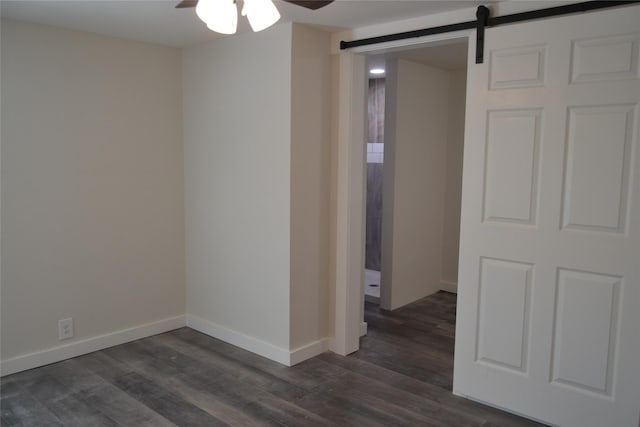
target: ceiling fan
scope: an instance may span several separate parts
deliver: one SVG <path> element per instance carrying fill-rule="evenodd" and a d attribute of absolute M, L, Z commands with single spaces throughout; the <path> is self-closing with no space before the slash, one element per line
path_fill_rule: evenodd
<path fill-rule="evenodd" d="M 333 2 L 335 0 L 282 0 L 289 3 L 290 3 L 313 10 L 319 9 Z M 196 7 L 198 3 L 198 0 L 182 0 L 175 8 L 187 8 Z"/>
<path fill-rule="evenodd" d="M 238 16 L 237 9 L 237 0 L 183 0 L 175 8 L 185 8 L 196 7 L 196 13 L 201 20 L 206 23 L 208 28 L 213 31 L 224 34 L 235 34 L 237 27 Z M 269 27 L 279 20 L 280 14 L 271 0 L 243 0 L 242 16 L 246 16 L 254 32 L 257 32 Z M 314 10 L 321 8 L 333 2 L 335 0 L 283 0 L 283 1 Z"/>

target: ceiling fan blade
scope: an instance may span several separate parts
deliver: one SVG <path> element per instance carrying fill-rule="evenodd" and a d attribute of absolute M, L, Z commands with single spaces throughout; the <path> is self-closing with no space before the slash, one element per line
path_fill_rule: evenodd
<path fill-rule="evenodd" d="M 328 5 L 335 0 L 283 0 L 283 1 L 313 10 L 316 10 L 323 7 Z"/>
<path fill-rule="evenodd" d="M 316 10 L 328 5 L 335 0 L 282 0 L 305 8 Z M 174 8 L 191 8 L 197 6 L 198 0 L 183 0 Z"/>
<path fill-rule="evenodd" d="M 176 8 L 189 8 L 196 7 L 198 0 L 184 0 L 179 3 L 179 4 L 174 7 Z"/>

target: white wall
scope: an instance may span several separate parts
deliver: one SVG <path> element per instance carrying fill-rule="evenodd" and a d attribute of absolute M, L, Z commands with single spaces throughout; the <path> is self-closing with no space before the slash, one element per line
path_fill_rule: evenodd
<path fill-rule="evenodd" d="M 259 33 L 240 34 L 188 49 L 183 52 L 185 171 L 185 190 L 187 311 L 190 325 L 211 334 L 231 340 L 246 340 L 254 351 L 273 352 L 275 357 L 289 349 L 290 285 L 291 68 L 292 30 L 291 24 L 281 24 Z"/>
<path fill-rule="evenodd" d="M 439 290 L 441 286 L 443 253 L 442 249 L 446 179 L 446 167 L 448 128 L 448 118 L 449 72 L 405 60 L 394 60 L 392 65 L 387 67 L 387 101 L 385 129 L 385 159 L 383 209 L 383 247 L 381 297 L 381 306 L 393 310 Z"/>
<path fill-rule="evenodd" d="M 459 247 L 462 177 L 466 94 L 466 69 L 449 71 L 448 116 L 448 129 L 446 159 L 446 179 L 444 214 L 442 274 L 442 288 L 451 291 L 457 290 L 457 282 Z"/>
<path fill-rule="evenodd" d="M 291 147 L 291 305 L 291 348 L 296 349 L 325 339 L 329 334 L 329 225 L 330 203 L 329 196 L 331 149 L 330 109 L 331 105 L 331 65 L 329 33 L 296 24 L 293 28 L 292 64 Z"/>
<path fill-rule="evenodd" d="M 329 301 L 329 238 L 331 60 L 328 34 L 302 25 L 282 24 L 258 34 L 243 34 L 187 49 L 184 53 L 183 71 L 184 83 L 186 236 L 187 244 L 187 308 L 189 326 L 285 364 L 293 364 L 327 349 L 330 324 Z"/>
<path fill-rule="evenodd" d="M 12 21 L 2 21 L 2 348 L 3 374 L 11 361 L 58 346 L 58 319 L 74 317 L 76 338 L 63 344 L 85 342 L 92 338 L 185 314 L 182 130 L 180 50 Z"/>
<path fill-rule="evenodd" d="M 124 341 L 184 324 L 186 290 L 190 326 L 289 365 L 326 350 L 331 330 L 329 252 L 331 129 L 330 125 L 331 73 L 329 34 L 289 23 L 258 34 L 244 34 L 185 50 L 183 61 L 179 50 L 122 41 L 46 27 L 3 21 L 2 114 L 2 188 L 3 264 L 2 315 L 3 373 L 7 358 L 12 363 L 10 371 L 28 368 Z M 79 351 L 57 346 L 57 319 L 74 317 Z M 12 362 L 31 352 L 29 364 Z M 48 359 L 38 355 L 41 349 L 48 349 Z"/>

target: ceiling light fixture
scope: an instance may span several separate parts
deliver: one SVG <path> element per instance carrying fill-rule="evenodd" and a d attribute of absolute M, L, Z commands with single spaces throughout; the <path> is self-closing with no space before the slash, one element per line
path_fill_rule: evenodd
<path fill-rule="evenodd" d="M 385 69 L 381 68 L 374 68 L 370 70 L 370 73 L 376 75 L 384 74 L 385 73 Z"/>
<path fill-rule="evenodd" d="M 242 16 L 247 16 L 252 29 L 255 33 L 261 31 L 276 23 L 279 19 L 280 15 L 272 0 L 244 0 L 244 6 L 241 12 Z"/>
<path fill-rule="evenodd" d="M 237 29 L 238 13 L 237 11 L 236 0 L 199 0 L 196 7 L 196 13 L 201 20 L 206 23 L 208 28 L 213 31 L 224 34 L 234 34 Z M 247 17 L 253 31 L 257 32 L 265 29 L 276 23 L 279 19 L 280 15 L 272 0 L 244 0 L 244 5 L 241 14 Z"/>

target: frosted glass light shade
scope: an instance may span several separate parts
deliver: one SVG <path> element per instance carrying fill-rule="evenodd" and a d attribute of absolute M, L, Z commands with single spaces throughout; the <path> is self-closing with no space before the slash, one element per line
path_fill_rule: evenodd
<path fill-rule="evenodd" d="M 246 15 L 253 31 L 256 32 L 264 30 L 274 24 L 280 19 L 280 15 L 277 9 L 271 0 L 244 0 L 244 6 L 242 12 L 242 16 Z"/>
<path fill-rule="evenodd" d="M 213 31 L 224 34 L 234 34 L 236 31 L 238 18 L 237 7 L 234 0 L 199 0 L 196 9 L 196 13 L 200 19 L 206 23 L 208 28 Z"/>

